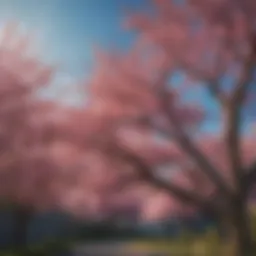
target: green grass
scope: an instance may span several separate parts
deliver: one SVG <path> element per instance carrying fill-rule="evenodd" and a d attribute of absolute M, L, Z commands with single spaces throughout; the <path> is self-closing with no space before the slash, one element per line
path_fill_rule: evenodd
<path fill-rule="evenodd" d="M 131 251 L 131 253 L 141 251 L 139 252 L 152 253 L 159 253 L 163 252 L 167 255 L 181 255 L 196 256 L 201 255 L 206 256 L 225 255 L 231 255 L 235 247 L 231 244 L 222 244 L 219 239 L 218 235 L 216 231 L 212 229 L 205 233 L 201 235 L 197 235 L 189 233 L 184 233 L 180 236 L 176 238 L 169 238 L 158 240 L 149 240 L 143 239 L 132 242 L 127 245 L 127 250 Z M 251 209 L 253 217 L 252 216 L 251 222 L 252 234 L 256 242 L 256 207 L 255 209 Z M 252 255 L 256 256 L 256 252 Z"/>
<path fill-rule="evenodd" d="M 175 239 L 174 238 L 157 240 L 139 240 L 135 242 L 128 244 L 126 249 L 132 253 L 137 252 L 146 253 L 144 254 L 151 253 L 149 254 L 158 253 L 163 253 L 167 255 L 187 255 L 196 256 L 200 255 L 209 256 L 214 256 L 220 254 L 220 244 L 217 235 L 213 232 L 209 232 L 201 236 L 194 236 L 191 234 L 185 234 Z"/>
<path fill-rule="evenodd" d="M 204 256 L 229 255 L 233 255 L 234 249 L 235 247 L 231 244 L 225 244 L 221 243 L 218 237 L 217 233 L 212 230 L 206 233 L 199 236 L 191 234 L 184 234 L 179 237 L 175 238 L 169 238 L 158 240 L 146 240 L 141 239 L 134 242 L 129 243 L 126 248 L 131 254 L 138 252 L 145 253 L 145 255 L 152 254 L 156 253 L 157 254 L 161 253 L 172 256 L 173 255 L 200 256 L 200 255 Z M 256 252 L 255 251 L 252 256 L 256 256 Z"/>

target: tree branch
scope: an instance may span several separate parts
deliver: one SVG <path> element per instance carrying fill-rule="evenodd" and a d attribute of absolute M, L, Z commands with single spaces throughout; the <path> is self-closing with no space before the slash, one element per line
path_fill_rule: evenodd
<path fill-rule="evenodd" d="M 244 170 L 242 178 L 242 182 L 244 190 L 243 189 L 245 198 L 247 197 L 250 190 L 255 183 L 256 185 L 256 161 L 250 165 L 247 169 L 248 170 Z M 223 198 L 219 190 L 217 189 L 214 193 L 211 199 L 211 201 L 215 201 L 217 203 Z"/>
<path fill-rule="evenodd" d="M 244 175 L 242 180 L 244 188 L 245 188 L 246 192 L 249 192 L 251 188 L 256 182 L 256 160 L 247 170 Z"/>
<path fill-rule="evenodd" d="M 234 174 L 234 178 L 238 191 L 242 190 L 243 185 L 242 181 L 243 171 L 243 166 L 241 156 L 240 140 L 241 136 L 240 132 L 242 120 L 241 112 L 242 110 L 242 106 L 246 97 L 246 93 L 247 93 L 250 82 L 253 76 L 253 72 L 255 64 L 255 54 L 253 53 L 247 60 L 244 65 L 241 77 L 237 83 L 234 90 L 232 94 L 228 105 L 226 109 L 226 118 L 225 123 L 226 121 L 225 133 L 226 141 L 230 162 L 231 168 Z"/>
<path fill-rule="evenodd" d="M 126 149 L 124 149 L 121 147 L 117 145 L 117 152 L 114 154 L 118 154 L 121 158 L 130 163 L 134 166 L 139 173 L 140 177 L 144 180 L 157 187 L 176 197 L 180 200 L 187 203 L 191 203 L 201 208 L 206 208 L 213 207 L 215 206 L 210 205 L 206 199 L 204 197 L 197 193 L 191 190 L 188 190 L 184 189 L 177 185 L 171 182 L 167 182 L 164 180 L 160 179 L 153 174 L 153 171 L 151 167 L 144 161 L 134 153 L 130 152 L 130 150 Z"/>
<path fill-rule="evenodd" d="M 234 105 L 232 104 L 226 109 L 225 118 L 224 134 L 226 142 L 227 148 L 227 152 L 229 159 L 230 163 L 230 167 L 234 175 L 234 180 L 236 188 L 236 189 L 240 190 L 241 188 L 242 162 L 241 156 L 240 141 L 240 131 L 241 115 L 240 111 L 241 111 L 240 107 L 238 105 Z"/>
<path fill-rule="evenodd" d="M 163 94 L 162 99 L 164 112 L 166 113 L 169 120 L 173 129 L 174 134 L 173 138 L 176 142 L 179 147 L 193 160 L 194 160 L 200 169 L 201 170 L 205 172 L 208 176 L 217 186 L 223 194 L 228 195 L 230 194 L 230 190 L 224 179 L 218 171 L 209 161 L 190 139 L 183 130 L 178 119 L 176 117 L 169 109 L 168 102 Z"/>
<path fill-rule="evenodd" d="M 218 81 L 220 76 L 216 79 L 210 78 L 205 72 L 205 71 L 199 69 L 191 68 L 191 66 L 187 65 L 184 62 L 181 66 L 181 69 L 185 70 L 185 72 L 199 81 L 206 81 L 208 84 L 208 89 L 212 96 L 218 100 L 221 104 L 221 105 L 225 106 L 227 103 L 228 99 L 225 94 L 221 91 L 221 87 Z"/>
<path fill-rule="evenodd" d="M 164 85 L 168 79 L 170 72 L 167 67 L 160 73 L 158 81 L 154 87 L 159 95 L 163 110 L 165 114 L 166 114 L 174 133 L 173 139 L 175 140 L 177 144 L 184 152 L 186 154 L 197 164 L 200 170 L 205 172 L 212 181 L 213 181 L 223 194 L 229 196 L 231 193 L 230 189 L 224 179 L 218 171 L 209 161 L 190 139 L 183 130 L 181 125 L 175 115 L 170 111 L 169 106 L 169 100 L 165 93 L 163 89 L 156 85 Z M 170 134 L 170 131 L 164 132 Z"/>
<path fill-rule="evenodd" d="M 221 91 L 220 86 L 217 81 L 213 80 L 208 80 L 209 86 L 208 84 L 208 88 L 211 94 L 212 95 L 220 102 L 222 106 L 226 106 L 227 102 L 227 98 L 225 94 Z"/>

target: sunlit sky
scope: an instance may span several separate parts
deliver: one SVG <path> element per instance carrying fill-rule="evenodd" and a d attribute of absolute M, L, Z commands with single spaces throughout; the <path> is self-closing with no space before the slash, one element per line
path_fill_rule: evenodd
<path fill-rule="evenodd" d="M 51 89 L 45 91 L 41 94 L 49 98 L 60 99 L 64 99 L 66 103 L 76 104 L 83 101 L 81 92 L 77 86 L 73 86 L 80 80 L 89 76 L 91 68 L 93 64 L 93 46 L 96 45 L 105 48 L 111 48 L 115 47 L 124 48 L 128 48 L 134 40 L 134 35 L 130 32 L 122 30 L 122 22 L 125 17 L 125 8 L 138 10 L 149 6 L 150 0 L 0 0 L 0 24 L 11 20 L 15 20 L 22 23 L 27 30 L 36 33 L 40 47 L 41 53 L 44 59 L 53 64 L 58 64 L 58 73 Z M 200 99 L 205 99 L 205 104 L 213 114 L 217 112 L 216 107 L 209 98 L 202 92 L 200 91 Z M 208 130 L 216 129 L 215 120 L 208 119 L 204 126 Z M 179 77 L 176 77 L 176 82 L 179 82 Z M 195 93 L 198 98 L 199 94 Z"/>
<path fill-rule="evenodd" d="M 59 65 L 59 71 L 58 76 L 55 82 L 55 87 L 45 93 L 50 97 L 58 97 L 59 90 L 63 91 L 63 85 L 71 83 L 83 77 L 87 77 L 93 62 L 93 45 L 98 45 L 104 48 L 118 47 L 125 48 L 129 46 L 132 41 L 132 34 L 122 30 L 122 22 L 124 18 L 125 7 L 136 9 L 144 6 L 150 0 L 0 0 L 0 24 L 12 20 L 20 21 L 28 31 L 36 33 L 42 54 L 44 59 L 51 63 Z M 73 89 L 64 89 L 69 96 L 67 100 L 73 102 L 79 100 L 79 95 L 73 93 L 71 97 L 71 92 L 75 91 L 73 86 Z M 62 89 L 59 88 L 62 83 Z"/>

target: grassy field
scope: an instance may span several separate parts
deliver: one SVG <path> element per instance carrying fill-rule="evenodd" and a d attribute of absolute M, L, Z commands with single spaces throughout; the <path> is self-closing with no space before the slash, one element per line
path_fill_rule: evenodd
<path fill-rule="evenodd" d="M 170 239 L 152 240 L 139 240 L 128 244 L 126 249 L 131 252 L 131 256 L 134 253 L 141 253 L 146 255 L 158 254 L 160 253 L 166 255 L 189 255 L 194 256 L 192 255 L 199 256 L 197 255 L 211 256 L 220 255 L 222 249 L 216 235 L 212 232 L 210 232 L 202 236 L 197 236 L 197 237 L 187 234 L 175 239 L 171 238 Z M 227 255 L 229 255 L 227 251 Z"/>
<path fill-rule="evenodd" d="M 127 245 L 127 250 L 131 250 L 131 253 L 136 252 L 140 252 L 149 255 L 161 253 L 165 255 L 180 255 L 197 256 L 204 255 L 202 256 L 228 255 L 232 255 L 234 249 L 234 245 L 230 244 L 225 244 L 225 246 L 221 243 L 215 230 L 210 230 L 202 235 L 198 235 L 186 233 L 176 238 L 165 239 L 157 240 L 139 240 L 132 242 Z M 251 225 L 252 229 L 253 237 L 256 238 L 256 208 L 251 209 L 253 214 Z M 256 252 L 252 255 L 255 256 Z"/>
<path fill-rule="evenodd" d="M 160 255 L 169 255 L 171 256 L 176 255 L 199 256 L 210 256 L 223 255 L 227 256 L 229 255 L 233 255 L 235 246 L 231 244 L 227 244 L 223 245 L 218 238 L 217 234 L 213 231 L 210 231 L 200 236 L 196 236 L 191 234 L 185 234 L 179 238 L 173 239 L 174 238 L 167 239 L 169 238 L 158 240 L 139 240 L 129 243 L 126 248 L 131 254 L 137 253 L 145 255 Z M 255 256 L 256 252 L 252 255 Z"/>

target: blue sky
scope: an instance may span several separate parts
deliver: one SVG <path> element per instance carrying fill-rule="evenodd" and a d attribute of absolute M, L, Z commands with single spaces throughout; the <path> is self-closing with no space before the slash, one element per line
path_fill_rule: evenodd
<path fill-rule="evenodd" d="M 90 71 L 90 68 L 93 63 L 93 54 L 92 50 L 94 43 L 105 48 L 109 48 L 117 46 L 123 48 L 128 48 L 133 39 L 133 34 L 122 30 L 121 24 L 124 17 L 124 8 L 127 7 L 137 9 L 145 6 L 150 0 L 0 0 L 0 24 L 10 20 L 16 20 L 20 22 L 30 31 L 35 31 L 42 50 L 42 54 L 47 61 L 60 64 L 59 74 L 55 82 L 55 87 L 45 93 L 49 97 L 56 97 L 59 92 L 60 84 L 71 83 L 75 80 L 88 75 Z M 69 100 L 76 101 L 78 96 L 74 94 L 71 98 L 71 91 L 67 89 L 66 92 L 69 96 Z"/>
<path fill-rule="evenodd" d="M 125 18 L 125 8 L 131 8 L 137 10 L 149 6 L 150 0 L 0 0 L 0 22 L 5 22 L 13 19 L 22 23 L 30 31 L 35 31 L 39 41 L 43 58 L 51 63 L 56 63 L 60 64 L 59 72 L 51 88 L 40 93 L 48 98 L 61 99 L 65 98 L 65 102 L 73 104 L 83 101 L 79 92 L 79 88 L 75 87 L 76 81 L 90 75 L 90 68 L 93 64 L 93 47 L 95 44 L 105 48 L 111 48 L 115 47 L 124 48 L 128 48 L 134 39 L 134 35 L 130 32 L 122 30 L 122 23 Z M 173 80 L 179 82 L 181 78 L 177 77 Z M 207 126 L 213 127 L 208 121 Z"/>
<path fill-rule="evenodd" d="M 66 103 L 76 104 L 83 101 L 79 88 L 74 86 L 77 80 L 88 77 L 90 73 L 90 68 L 93 64 L 93 47 L 95 44 L 105 48 L 128 48 L 135 36 L 130 32 L 122 30 L 122 22 L 125 18 L 124 14 L 125 7 L 137 10 L 148 6 L 150 0 L 0 0 L 0 24 L 13 19 L 22 23 L 28 30 L 36 33 L 41 47 L 41 53 L 44 59 L 54 64 L 59 64 L 59 72 L 51 88 L 42 92 L 43 96 L 56 99 L 65 99 Z M 217 114 L 218 109 L 211 99 L 202 91 L 199 97 L 208 108 L 212 114 Z M 212 131 L 216 130 L 216 119 L 213 120 L 208 119 L 203 128 Z M 177 83 L 181 79 L 176 76 Z M 199 96 L 197 92 L 195 95 Z"/>
<path fill-rule="evenodd" d="M 23 23 L 31 30 L 36 30 L 44 41 L 44 47 L 45 53 L 51 55 L 47 57 L 53 60 L 62 61 L 70 72 L 74 74 L 81 74 L 83 71 L 83 64 L 91 61 L 92 55 L 91 50 L 92 44 L 97 43 L 105 47 L 111 47 L 113 44 L 122 47 L 128 46 L 131 41 L 131 33 L 124 32 L 121 28 L 121 23 L 123 19 L 123 7 L 141 8 L 148 0 L 0 0 L 0 22 L 4 22 L 11 19 L 15 19 Z"/>

